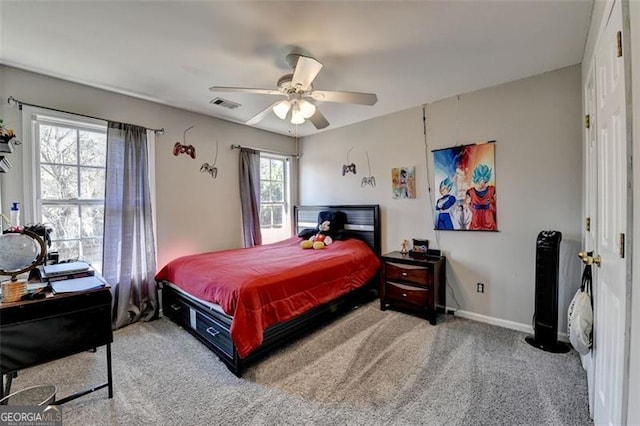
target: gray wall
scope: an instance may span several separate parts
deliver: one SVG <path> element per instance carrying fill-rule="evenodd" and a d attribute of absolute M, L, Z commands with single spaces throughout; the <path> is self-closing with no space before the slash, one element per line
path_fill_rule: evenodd
<path fill-rule="evenodd" d="M 384 251 L 399 250 L 401 240 L 420 237 L 429 239 L 432 246 L 441 248 L 447 256 L 448 306 L 455 307 L 451 289 L 455 293 L 462 315 L 520 329 L 530 329 L 534 305 L 534 266 L 536 237 L 541 230 L 559 230 L 572 250 L 578 249 L 581 233 L 581 78 L 579 65 L 439 101 L 426 106 L 427 145 L 423 135 L 422 106 L 362 123 L 305 138 L 301 143 L 300 194 L 302 203 L 380 203 L 382 210 Z M 496 171 L 499 232 L 471 232 L 433 231 L 432 204 L 427 187 L 437 189 L 433 179 L 431 150 L 496 139 Z M 417 198 L 413 200 L 391 199 L 391 167 L 416 166 Z M 341 176 L 341 165 L 346 162 L 346 151 L 353 146 L 349 160 L 357 163 L 358 175 Z M 372 173 L 378 182 L 375 188 L 359 186 L 361 178 L 368 174 L 366 151 L 370 155 Z M 565 308 L 577 284 L 570 283 L 573 287 L 562 300 L 561 311 Z M 476 293 L 476 282 L 485 282 L 485 294 Z M 565 315 L 561 315 L 561 331 L 565 328 Z"/>
<path fill-rule="evenodd" d="M 9 95 L 26 102 L 78 113 L 155 128 L 165 128 L 166 134 L 156 138 L 156 164 L 158 255 L 158 268 L 177 256 L 198 252 L 242 246 L 240 207 L 238 187 L 238 151 L 230 149 L 231 144 L 240 144 L 293 153 L 295 148 L 293 139 L 199 114 L 147 101 L 0 65 L 0 116 L 20 133 L 22 116 L 18 108 L 10 108 L 5 101 Z M 10 156 L 14 168 L 8 173 L 1 176 L 2 212 L 8 212 L 10 201 L 23 201 L 22 147 Z M 189 126 L 196 126 L 187 133 L 187 143 L 196 146 L 196 160 L 184 155 L 176 157 L 172 153 L 174 142 L 183 140 L 183 133 Z M 202 162 L 213 163 L 216 141 L 220 142 L 217 162 L 218 176 L 214 181 L 209 175 L 199 171 Z M 23 222 L 34 220 L 25 216 Z"/>

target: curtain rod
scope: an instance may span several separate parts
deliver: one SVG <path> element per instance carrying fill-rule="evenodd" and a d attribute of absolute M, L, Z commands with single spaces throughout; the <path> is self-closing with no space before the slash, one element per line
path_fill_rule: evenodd
<path fill-rule="evenodd" d="M 248 146 L 244 146 L 237 144 L 232 144 L 230 149 L 240 149 L 245 148 L 254 150 L 262 152 L 274 154 L 279 155 L 295 157 L 295 158 L 299 159 L 300 155 L 298 154 L 293 154 L 276 151 L 259 148 L 250 147 Z"/>
<path fill-rule="evenodd" d="M 21 101 L 17 99 L 10 95 L 6 102 L 11 106 L 19 105 L 18 106 L 21 111 L 24 105 L 53 111 L 58 112 L 76 115 L 83 117 L 99 120 L 106 121 L 110 121 L 103 118 L 67 111 L 62 110 L 45 106 L 33 104 Z M 164 128 L 159 129 L 145 128 L 148 130 L 150 130 L 161 136 L 164 135 L 165 131 Z"/>

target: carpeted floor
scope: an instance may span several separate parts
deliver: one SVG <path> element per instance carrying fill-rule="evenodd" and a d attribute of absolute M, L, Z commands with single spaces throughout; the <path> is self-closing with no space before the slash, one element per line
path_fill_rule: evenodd
<path fill-rule="evenodd" d="M 118 424 L 163 425 L 299 425 L 303 424 L 406 425 L 539 425 L 592 424 L 588 414 L 586 379 L 576 353 L 550 354 L 527 345 L 523 333 L 449 316 L 440 318 L 437 327 L 422 319 L 394 311 L 379 311 L 376 301 L 351 312 L 316 332 L 291 344 L 249 368 L 242 379 L 238 379 L 206 348 L 185 331 L 165 319 L 132 325 L 116 332 L 113 345 L 114 399 L 106 399 L 106 388 L 63 405 L 64 425 Z M 103 347 L 96 353 L 84 353 L 22 372 L 14 382 L 13 391 L 36 384 L 49 383 L 58 386 L 58 398 L 102 382 L 106 377 L 106 361 Z"/>

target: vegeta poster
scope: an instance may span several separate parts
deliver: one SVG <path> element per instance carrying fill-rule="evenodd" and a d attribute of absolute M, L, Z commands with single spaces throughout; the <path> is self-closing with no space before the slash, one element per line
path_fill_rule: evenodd
<path fill-rule="evenodd" d="M 486 143 L 453 147 L 433 151 L 436 193 L 435 214 L 435 230 L 464 230 L 497 231 L 496 187 L 495 182 L 495 140 Z"/>

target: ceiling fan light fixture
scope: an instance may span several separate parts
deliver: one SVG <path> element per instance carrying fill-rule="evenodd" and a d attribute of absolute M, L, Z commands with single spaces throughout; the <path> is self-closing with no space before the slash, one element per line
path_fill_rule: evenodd
<path fill-rule="evenodd" d="M 302 124 L 305 122 L 305 118 L 300 109 L 297 103 L 295 103 L 292 108 L 291 123 L 294 124 Z"/>
<path fill-rule="evenodd" d="M 228 92 L 279 96 L 270 105 L 265 107 L 251 118 L 244 123 L 248 125 L 255 125 L 270 115 L 271 111 L 281 120 L 288 121 L 292 124 L 302 124 L 308 120 L 318 130 L 323 129 L 330 125 L 329 121 L 323 115 L 320 107 L 315 106 L 317 102 L 327 102 L 373 106 L 377 101 L 377 95 L 373 93 L 368 93 L 341 91 L 315 90 L 313 83 L 323 67 L 322 63 L 312 57 L 303 55 L 299 53 L 292 53 L 287 56 L 287 61 L 291 68 L 290 72 L 280 77 L 277 83 L 277 89 L 221 86 L 213 86 L 209 89 L 214 92 Z"/>
<path fill-rule="evenodd" d="M 315 105 L 303 99 L 303 100 L 300 101 L 299 106 L 300 111 L 304 118 L 307 119 L 314 115 L 316 111 L 316 109 Z"/>
<path fill-rule="evenodd" d="M 284 100 L 280 102 L 273 106 L 273 111 L 279 118 L 283 120 L 286 119 L 288 113 L 290 108 L 291 108 L 291 104 L 288 100 Z"/>

